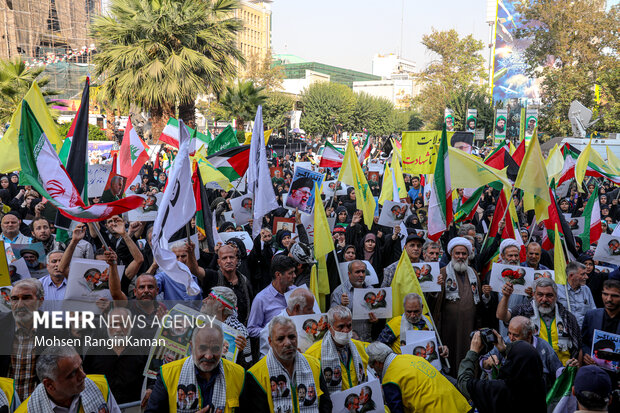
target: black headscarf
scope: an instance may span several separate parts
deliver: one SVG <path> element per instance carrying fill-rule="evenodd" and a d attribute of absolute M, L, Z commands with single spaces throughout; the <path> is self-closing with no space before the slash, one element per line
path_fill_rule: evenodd
<path fill-rule="evenodd" d="M 467 389 L 480 413 L 521 413 L 526 411 L 530 413 L 543 413 L 547 412 L 546 403 L 545 384 L 543 378 L 543 367 L 541 358 L 536 349 L 528 343 L 523 341 L 517 341 L 507 345 L 507 353 L 496 380 L 470 380 L 467 385 Z"/>

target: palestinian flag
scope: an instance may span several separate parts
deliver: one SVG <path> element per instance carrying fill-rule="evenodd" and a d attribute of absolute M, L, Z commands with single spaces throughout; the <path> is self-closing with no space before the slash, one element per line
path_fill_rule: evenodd
<path fill-rule="evenodd" d="M 248 168 L 250 149 L 250 145 L 244 145 L 233 148 L 226 149 L 208 156 L 207 160 L 232 182 L 233 181 L 243 177 Z"/>
<path fill-rule="evenodd" d="M 554 248 L 554 232 L 557 224 L 560 234 L 564 239 L 568 250 L 575 258 L 579 255 L 576 248 L 575 240 L 569 225 L 562 213 L 560 213 L 553 190 L 549 187 L 550 196 L 552 201 L 548 208 L 548 219 L 543 221 L 545 226 L 546 230 L 543 234 L 542 249 L 549 250 Z"/>
<path fill-rule="evenodd" d="M 340 168 L 342 164 L 344 157 L 344 152 L 343 152 L 336 148 L 330 143 L 326 141 L 325 148 L 322 155 L 319 165 L 319 167 Z"/>
<path fill-rule="evenodd" d="M 30 185 L 44 197 L 48 199 L 65 217 L 81 222 L 92 222 L 104 220 L 112 216 L 137 208 L 142 205 L 143 199 L 138 196 L 132 196 L 109 203 L 97 204 L 86 207 L 80 193 L 72 181 L 49 140 L 46 136 L 25 99 L 22 103 L 21 121 L 18 147 L 21 167 L 20 180 L 25 185 Z"/>
<path fill-rule="evenodd" d="M 502 170 L 508 166 L 507 175 L 510 180 L 514 182 L 516 179 L 518 172 L 519 165 L 517 163 L 510 154 L 509 146 L 503 142 L 499 147 L 484 160 L 485 164 L 499 170 Z"/>
<path fill-rule="evenodd" d="M 484 191 L 485 186 L 477 188 L 470 197 L 466 199 L 462 205 L 458 208 L 454 215 L 454 221 L 457 222 L 472 220 L 476 212 L 482 195 Z"/>
<path fill-rule="evenodd" d="M 168 144 L 178 149 L 179 147 L 179 131 L 178 120 L 171 117 L 168 122 L 161 134 L 159 139 L 163 142 Z M 211 141 L 210 137 L 202 133 L 198 132 L 191 128 L 186 125 L 189 132 L 190 136 L 194 136 L 203 143 L 207 144 Z M 195 152 L 196 143 L 192 141 L 190 148 L 190 154 Z"/>
<path fill-rule="evenodd" d="M 210 209 L 205 187 L 203 183 L 200 170 L 196 161 L 193 167 L 194 170 L 192 178 L 194 196 L 196 203 L 196 212 L 195 216 L 196 228 L 206 239 L 209 250 L 213 251 L 215 244 L 213 238 L 213 234 L 211 230 L 212 226 L 212 213 Z"/>
<path fill-rule="evenodd" d="M 435 168 L 434 177 L 432 184 L 428 212 L 428 238 L 436 242 L 452 221 L 453 217 L 452 200 L 452 188 L 450 174 L 450 166 L 448 154 L 448 148 L 446 128 L 444 123 L 442 136 L 437 155 L 437 163 Z"/>
<path fill-rule="evenodd" d="M 369 157 L 372 149 L 372 145 L 370 144 L 370 140 L 369 135 L 367 135 L 363 146 L 359 154 L 358 159 L 361 165 L 368 157 Z M 343 157 L 344 159 L 344 154 Z"/>
<path fill-rule="evenodd" d="M 515 150 L 512 155 L 513 160 L 514 160 L 519 167 L 520 167 L 522 163 L 525 156 L 526 148 L 526 144 L 524 139 Z"/>
<path fill-rule="evenodd" d="M 599 188 L 596 186 L 589 199 L 584 209 L 582 216 L 585 216 L 585 228 L 583 233 L 579 235 L 583 242 L 583 247 L 588 247 L 598 241 L 602 233 L 601 218 L 599 198 Z"/>

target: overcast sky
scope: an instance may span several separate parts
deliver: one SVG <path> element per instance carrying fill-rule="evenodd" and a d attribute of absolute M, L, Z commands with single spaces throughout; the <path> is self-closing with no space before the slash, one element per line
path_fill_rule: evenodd
<path fill-rule="evenodd" d="M 404 0 L 404 15 L 402 12 L 403 0 L 317 0 L 313 1 L 291 0 L 275 0 L 272 4 L 272 44 L 274 53 L 285 53 L 297 55 L 308 61 L 314 61 L 371 73 L 373 56 L 377 53 L 400 53 L 401 15 L 404 16 L 402 57 L 415 61 L 418 69 L 423 68 L 432 58 L 421 43 L 422 36 L 431 32 L 432 27 L 438 30 L 456 29 L 462 37 L 471 34 L 485 43 L 484 58 L 488 56 L 487 44 L 489 33 L 486 17 L 487 0 Z"/>

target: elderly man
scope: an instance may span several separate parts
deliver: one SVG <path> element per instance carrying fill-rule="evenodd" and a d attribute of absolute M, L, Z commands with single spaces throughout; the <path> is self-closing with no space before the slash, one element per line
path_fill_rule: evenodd
<path fill-rule="evenodd" d="M 441 246 L 439 243 L 432 241 L 427 241 L 424 245 L 422 249 L 424 262 L 439 262 L 441 250 Z"/>
<path fill-rule="evenodd" d="M 44 305 L 42 306 L 42 310 L 60 310 L 66 293 L 67 287 L 66 277 L 61 270 L 60 265 L 64 252 L 59 250 L 55 250 L 50 252 L 49 252 L 46 258 L 48 275 L 47 275 L 40 279 L 42 285 L 44 290 L 44 295 L 46 298 Z"/>
<path fill-rule="evenodd" d="M 404 313 L 391 319 L 378 337 L 378 341 L 383 343 L 391 347 L 393 352 L 397 354 L 402 354 L 401 345 L 405 345 L 406 331 L 411 330 L 418 330 L 435 331 L 433 324 L 429 316 L 423 314 L 424 310 L 424 304 L 421 296 L 415 293 L 409 293 L 404 298 Z M 439 346 L 439 355 L 446 359 L 449 353 L 447 346 Z"/>
<path fill-rule="evenodd" d="M 122 195 L 123 189 L 123 178 L 119 175 L 114 175 L 111 180 L 109 189 L 104 191 L 101 197 L 101 203 L 107 203 L 111 202 L 116 201 L 122 198 L 123 194 Z"/>
<path fill-rule="evenodd" d="M 287 299 L 287 306 L 277 315 L 281 316 L 292 317 L 292 316 L 314 314 L 314 307 L 315 301 L 314 296 L 308 289 L 302 288 L 296 288 Z M 269 331 L 268 326 L 265 326 L 260 333 L 260 356 L 262 357 L 268 354 L 270 348 L 268 340 L 269 336 Z M 303 345 L 300 342 L 298 336 L 298 343 L 300 351 L 303 352 L 309 347 L 309 344 Z"/>
<path fill-rule="evenodd" d="M 74 348 L 70 346 L 53 346 L 45 349 L 41 354 L 36 363 L 36 374 L 41 382 L 36 388 L 32 394 L 15 412 L 22 413 L 61 412 L 73 413 L 84 412 L 99 412 L 120 413 L 121 411 L 109 387 L 104 375 L 86 375 L 82 368 L 82 360 Z"/>
<path fill-rule="evenodd" d="M 290 318 L 283 316 L 276 316 L 269 322 L 269 340 L 270 352 L 251 368 L 247 372 L 240 403 L 241 411 L 251 411 L 255 413 L 304 411 L 309 412 L 323 412 L 327 413 L 332 411 L 332 405 L 325 381 L 322 376 L 320 362 L 316 358 L 297 352 L 297 334 L 295 324 Z M 298 399 L 296 387 L 301 387 L 302 383 L 307 390 L 303 403 Z M 278 388 L 275 390 L 275 382 Z"/>
<path fill-rule="evenodd" d="M 392 412 L 402 412 L 406 413 L 421 412 L 441 413 L 446 412 L 469 412 L 471 408 L 466 400 L 450 382 L 424 359 L 413 355 L 395 355 L 386 344 L 374 342 L 367 346 L 366 351 L 369 357 L 368 366 L 374 370 L 381 381 L 386 405 Z"/>
<path fill-rule="evenodd" d="M 446 346 L 451 350 L 448 359 L 452 368 L 456 368 L 469 349 L 471 331 L 481 326 L 481 321 L 485 308 L 485 304 L 491 300 L 490 294 L 491 288 L 487 285 L 480 287 L 481 283 L 475 271 L 468 265 L 469 259 L 473 252 L 472 242 L 462 237 L 455 237 L 449 242 L 447 251 L 451 258 L 447 266 L 441 269 L 443 280 L 442 290 L 437 296 L 433 310 L 433 318 Z"/>
<path fill-rule="evenodd" d="M 22 234 L 20 231 L 21 218 L 17 212 L 10 211 L 0 219 L 0 226 L 1 230 L 0 237 L 5 243 L 10 244 L 16 243 L 17 244 L 29 244 L 32 240 L 30 238 Z"/>
<path fill-rule="evenodd" d="M 334 374 L 327 384 L 330 393 L 347 389 L 367 381 L 366 369 L 368 360 L 364 349 L 365 345 L 360 341 L 352 339 L 352 312 L 345 306 L 332 306 L 328 312 L 329 333 L 324 336 L 322 340 L 315 342 L 305 353 L 320 360 L 324 378 L 328 376 L 324 373 L 328 368 L 332 372 L 340 369 L 341 375 L 336 378 Z"/>
<path fill-rule="evenodd" d="M 504 349 L 503 343 L 509 343 L 521 340 L 531 344 L 538 352 L 541 358 L 543 366 L 543 372 L 547 392 L 553 385 L 556 378 L 556 373 L 558 369 L 563 367 L 557 355 L 547 341 L 541 339 L 535 335 L 535 326 L 531 319 L 521 316 L 514 316 L 510 322 L 507 336 L 503 338 L 497 334 L 498 342 L 502 343 L 490 352 L 480 358 L 480 365 L 490 378 L 493 369 L 500 366 L 505 355 L 497 347 Z M 577 360 L 573 360 L 573 365 L 577 365 Z"/>
<path fill-rule="evenodd" d="M 354 260 L 349 262 L 348 267 L 348 279 L 335 289 L 331 296 L 331 306 L 338 305 L 342 305 L 352 310 L 352 301 L 355 288 L 367 288 L 370 286 L 365 282 L 366 272 L 366 264 L 359 260 Z M 369 342 L 371 339 L 371 326 L 379 320 L 371 311 L 369 314 L 369 320 L 357 320 L 353 321 L 353 330 L 357 335 L 361 341 Z"/>
<path fill-rule="evenodd" d="M 509 310 L 507 303 L 513 291 L 513 286 L 507 282 L 502 289 L 502 297 L 498 305 L 496 315 L 498 319 L 507 323 L 515 316 L 523 316 L 531 319 L 536 327 L 536 334 L 550 344 L 564 365 L 572 358 L 576 358 L 581 348 L 580 328 L 576 319 L 562 304 L 557 301 L 557 287 L 554 281 L 548 278 L 540 278 L 534 282 L 534 300 L 530 302 Z"/>
<path fill-rule="evenodd" d="M 205 270 L 205 275 L 202 284 L 202 289 L 205 294 L 209 294 L 213 287 L 218 286 L 226 287 L 234 291 L 237 298 L 237 309 L 239 320 L 243 323 L 247 323 L 250 309 L 250 305 L 253 294 L 252 288 L 246 276 L 237 270 L 239 261 L 236 249 L 230 245 L 225 245 L 220 247 L 217 253 L 217 257 L 218 271 L 209 270 Z"/>
<path fill-rule="evenodd" d="M 251 307 L 248 323 L 248 330 L 250 337 L 258 338 L 263 328 L 268 324 L 271 319 L 282 311 L 287 305 L 284 294 L 288 291 L 295 289 L 293 282 L 295 278 L 296 262 L 291 258 L 282 254 L 273 257 L 271 264 L 271 270 L 272 282 L 264 289 L 259 292 L 255 297 Z"/>
<path fill-rule="evenodd" d="M 567 284 L 558 289 L 558 301 L 575 316 L 580 327 L 582 326 L 585 315 L 587 312 L 596 308 L 595 302 L 589 287 L 585 285 L 587 278 L 585 266 L 578 262 L 569 262 L 566 267 Z M 568 300 L 567 298 L 568 291 Z"/>
<path fill-rule="evenodd" d="M 415 233 L 408 235 L 406 240 L 404 248 L 411 262 L 411 263 L 415 263 L 420 262 L 420 259 L 422 251 L 422 247 L 424 243 L 424 239 Z M 381 286 L 383 288 L 390 287 L 398 264 L 398 260 L 388 266 L 384 270 L 384 277 Z"/>
<path fill-rule="evenodd" d="M 244 380 L 244 368 L 222 358 L 223 350 L 224 334 L 220 325 L 215 322 L 211 324 L 207 322 L 200 326 L 195 327 L 192 336 L 192 355 L 186 358 L 168 363 L 162 366 L 161 373 L 158 377 L 148 403 L 145 413 L 160 413 L 175 412 L 179 410 L 194 412 L 219 411 L 228 413 L 239 407 L 239 400 Z M 181 388 L 200 390 L 195 392 L 198 398 L 197 403 L 188 405 L 185 391 L 177 391 Z"/>

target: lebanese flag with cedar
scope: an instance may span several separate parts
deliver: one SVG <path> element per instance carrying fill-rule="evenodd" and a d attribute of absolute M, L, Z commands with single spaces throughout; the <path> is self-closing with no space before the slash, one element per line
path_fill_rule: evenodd
<path fill-rule="evenodd" d="M 126 178 L 126 184 L 125 191 L 129 187 L 139 173 L 142 167 L 149 158 L 148 153 L 149 146 L 143 141 L 142 141 L 133 127 L 131 121 L 129 117 L 120 148 L 119 165 L 119 169 L 118 173 Z"/>

